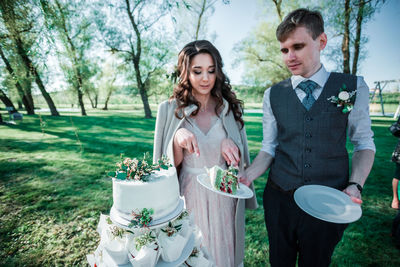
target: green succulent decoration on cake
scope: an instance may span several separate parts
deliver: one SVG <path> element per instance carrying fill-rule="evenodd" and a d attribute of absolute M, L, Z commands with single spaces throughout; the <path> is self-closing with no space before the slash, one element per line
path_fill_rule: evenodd
<path fill-rule="evenodd" d="M 174 226 L 173 226 L 171 222 L 169 222 L 167 227 L 166 227 L 163 229 L 160 230 L 163 232 L 169 237 L 173 236 L 175 234 L 180 231 L 181 227 L 182 229 L 182 224 Z"/>
<path fill-rule="evenodd" d="M 132 212 L 133 219 L 132 219 L 130 225 L 129 223 L 129 227 L 149 227 L 150 224 L 152 220 L 152 216 L 151 216 L 154 212 L 154 210 L 152 209 L 143 208 L 140 212 Z"/>
<path fill-rule="evenodd" d="M 162 169 L 167 169 L 172 166 L 169 161 L 167 157 L 163 155 L 156 164 L 153 164 L 149 153 L 147 151 L 141 159 L 134 158 L 132 159 L 130 158 L 126 158 L 121 162 L 117 162 L 117 171 L 108 172 L 108 176 L 121 180 L 133 180 L 147 182 L 152 172 L 161 170 Z"/>

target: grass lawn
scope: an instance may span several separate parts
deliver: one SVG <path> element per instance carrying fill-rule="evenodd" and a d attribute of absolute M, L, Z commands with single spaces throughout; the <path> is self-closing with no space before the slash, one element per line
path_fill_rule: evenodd
<path fill-rule="evenodd" d="M 113 169 L 121 154 L 132 157 L 140 156 L 147 151 L 152 152 L 153 135 L 155 119 L 144 120 L 141 110 L 113 110 L 109 111 L 87 110 L 90 116 L 82 117 L 77 113 L 63 113 L 62 117 L 53 117 L 45 115 L 24 116 L 23 121 L 13 125 L 0 125 L 0 266 L 86 266 L 86 259 L 85 255 L 94 251 L 99 241 L 99 237 L 95 230 L 100 213 L 108 213 L 112 204 L 111 180 L 105 176 L 106 171 Z M 387 129 L 394 119 L 388 118 L 372 117 L 377 153 L 374 166 L 364 190 L 363 217 L 348 227 L 342 240 L 336 248 L 333 258 L 332 266 L 400 266 L 399 252 L 392 244 L 390 234 L 391 222 L 397 211 L 390 209 L 391 197 L 391 182 L 394 166 L 390 161 L 390 156 L 396 142 Z M 265 175 L 255 181 L 257 198 L 261 208 L 246 213 L 246 251 L 245 266 L 268 266 L 268 252 L 267 235 L 263 220 L 262 195 L 266 179 Z M 246 113 L 245 119 L 252 159 L 256 156 L 262 139 L 261 122 L 261 114 Z M 7 115 L 3 112 L 3 119 L 7 119 Z"/>

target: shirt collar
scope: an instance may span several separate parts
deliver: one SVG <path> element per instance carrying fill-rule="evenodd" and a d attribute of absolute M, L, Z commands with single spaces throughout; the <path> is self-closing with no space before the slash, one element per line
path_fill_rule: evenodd
<path fill-rule="evenodd" d="M 326 82 L 329 77 L 330 73 L 326 71 L 326 70 L 323 65 L 324 64 L 321 64 L 321 68 L 315 73 L 310 77 L 308 78 L 303 77 L 299 75 L 294 75 L 291 77 L 291 81 L 293 89 L 294 89 L 302 82 L 306 80 L 311 80 L 317 83 L 321 88 L 324 87 L 324 86 Z"/>

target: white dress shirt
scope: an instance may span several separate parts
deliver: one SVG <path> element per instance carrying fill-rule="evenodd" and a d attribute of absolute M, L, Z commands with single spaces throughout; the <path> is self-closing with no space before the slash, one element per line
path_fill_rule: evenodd
<path fill-rule="evenodd" d="M 354 106 L 349 115 L 348 119 L 347 132 L 351 142 L 354 146 L 354 152 L 367 149 L 375 151 L 375 145 L 373 141 L 373 133 L 371 129 L 371 121 L 369 115 L 369 89 L 362 77 L 357 76 L 357 91 Z M 278 144 L 277 137 L 277 124 L 270 105 L 270 94 L 271 88 L 269 88 L 264 92 L 263 105 L 263 138 L 261 151 L 263 151 L 269 154 L 273 157 L 275 156 L 275 149 Z M 301 102 L 306 95 L 306 94 L 303 90 L 296 88 L 298 84 L 305 80 L 311 80 L 317 83 L 318 87 L 313 92 L 313 97 L 317 100 L 321 93 L 324 86 L 330 75 L 330 71 L 328 73 L 322 64 L 320 69 L 313 75 L 309 78 L 305 78 L 301 76 L 292 76 L 291 79 L 292 87 Z"/>

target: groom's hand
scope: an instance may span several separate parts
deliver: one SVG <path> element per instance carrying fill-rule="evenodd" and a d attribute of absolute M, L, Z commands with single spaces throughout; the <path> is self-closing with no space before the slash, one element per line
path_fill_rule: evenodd
<path fill-rule="evenodd" d="M 198 145 L 197 140 L 194 134 L 188 130 L 184 128 L 180 128 L 175 134 L 174 138 L 174 142 L 180 147 L 183 149 L 187 149 L 189 153 L 194 153 L 198 156 L 200 156 L 199 148 Z"/>
<path fill-rule="evenodd" d="M 350 197 L 353 202 L 361 205 L 362 203 L 361 194 L 356 185 L 349 185 L 345 190 L 344 188 L 343 192 L 350 196 Z"/>
<path fill-rule="evenodd" d="M 249 187 L 251 185 L 252 181 L 248 179 L 245 171 L 242 172 L 241 170 L 238 174 L 239 182 Z"/>

